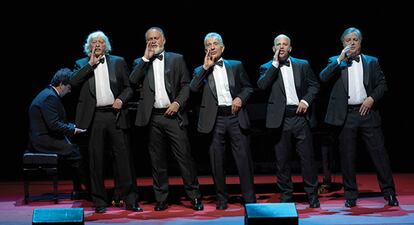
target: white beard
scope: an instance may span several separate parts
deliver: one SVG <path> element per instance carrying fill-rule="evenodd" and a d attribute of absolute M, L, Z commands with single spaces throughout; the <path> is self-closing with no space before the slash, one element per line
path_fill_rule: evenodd
<path fill-rule="evenodd" d="M 162 47 L 157 47 L 154 49 L 154 53 L 156 54 L 160 54 L 163 50 L 164 52 L 164 48 Z"/>

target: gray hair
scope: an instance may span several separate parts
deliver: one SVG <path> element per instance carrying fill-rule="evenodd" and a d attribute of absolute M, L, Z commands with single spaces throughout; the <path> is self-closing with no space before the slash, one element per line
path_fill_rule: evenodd
<path fill-rule="evenodd" d="M 90 46 L 93 39 L 98 38 L 102 38 L 105 42 L 106 47 L 105 48 L 105 54 L 107 54 L 112 51 L 112 48 L 108 38 L 102 31 L 96 31 L 94 32 L 89 34 L 84 45 L 84 53 L 88 56 L 90 56 L 91 51 Z"/>
<path fill-rule="evenodd" d="M 351 33 L 355 33 L 361 42 L 362 40 L 362 34 L 360 30 L 354 27 L 349 27 L 351 28 L 346 29 L 343 33 L 341 37 L 341 41 L 343 44 L 345 37 L 346 36 Z"/>
<path fill-rule="evenodd" d="M 151 30 L 155 30 L 159 32 L 163 38 L 165 38 L 164 33 L 162 29 L 158 27 L 152 27 L 148 29 L 145 34 L 145 40 L 147 40 L 148 31 L 149 33 Z"/>
<path fill-rule="evenodd" d="M 276 45 L 276 41 L 282 38 L 284 38 L 288 40 L 290 46 L 291 44 L 291 40 L 287 35 L 283 34 L 278 34 L 280 35 L 276 36 L 273 42 L 274 45 Z"/>
<path fill-rule="evenodd" d="M 213 32 L 211 32 L 207 34 L 204 39 L 204 46 L 209 38 L 213 38 L 219 41 L 220 45 L 224 46 L 223 40 L 220 34 Z"/>

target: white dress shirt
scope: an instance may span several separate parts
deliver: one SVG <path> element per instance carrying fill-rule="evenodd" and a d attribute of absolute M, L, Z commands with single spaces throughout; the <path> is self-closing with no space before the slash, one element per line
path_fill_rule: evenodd
<path fill-rule="evenodd" d="M 224 61 L 223 64 L 223 68 L 218 65 L 214 65 L 213 71 L 213 75 L 216 87 L 217 96 L 218 100 L 218 105 L 221 106 L 231 106 L 232 104 L 232 97 L 230 92 L 228 79 L 227 74 L 227 70 L 226 72 Z M 221 57 L 218 61 L 223 60 Z"/>
<path fill-rule="evenodd" d="M 94 70 L 95 85 L 96 95 L 97 104 L 96 105 L 97 107 L 101 106 L 105 106 L 112 105 L 114 102 L 114 96 L 110 88 L 110 84 L 108 68 L 107 61 L 104 55 L 105 61 L 104 59 L 103 63 L 99 63 Z"/>
<path fill-rule="evenodd" d="M 283 82 L 285 90 L 286 96 L 286 105 L 299 105 L 299 101 L 296 90 L 294 79 L 293 67 L 291 61 L 290 63 L 291 65 L 289 66 L 281 65 L 280 68 L 282 74 Z M 291 60 L 289 59 L 288 59 L 289 61 Z"/>
<path fill-rule="evenodd" d="M 351 105 L 357 105 L 362 104 L 365 99 L 366 97 L 367 99 L 367 95 L 363 82 L 363 67 L 362 60 L 358 61 L 360 62 L 352 61 L 352 65 L 348 68 L 348 104 Z"/>
<path fill-rule="evenodd" d="M 153 67 L 155 91 L 155 97 L 154 108 L 166 108 L 171 104 L 170 100 L 166 91 L 165 84 L 164 64 L 165 56 L 163 51 L 160 55 L 163 55 L 163 60 L 159 60 L 158 58 L 155 58 L 152 64 Z"/>

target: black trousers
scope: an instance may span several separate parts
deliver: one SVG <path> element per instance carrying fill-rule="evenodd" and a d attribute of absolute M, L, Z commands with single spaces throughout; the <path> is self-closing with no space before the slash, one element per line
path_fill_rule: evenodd
<path fill-rule="evenodd" d="M 291 201 L 294 189 L 291 177 L 291 159 L 294 147 L 300 159 L 302 178 L 303 176 L 304 189 L 308 196 L 308 198 L 314 198 L 317 194 L 317 175 L 314 157 L 312 134 L 307 120 L 302 116 L 290 116 L 284 118 L 283 126 L 284 127 L 273 131 L 275 139 L 275 143 L 274 148 L 276 156 L 277 176 L 277 184 L 281 192 L 281 201 Z"/>
<path fill-rule="evenodd" d="M 105 206 L 107 205 L 108 199 L 104 183 L 104 172 L 105 168 L 104 161 L 105 150 L 108 145 L 112 153 L 115 173 L 114 174 L 116 182 L 115 191 L 115 195 L 120 197 L 128 204 L 134 204 L 137 198 L 137 193 L 133 191 L 133 182 L 131 174 L 129 142 L 127 144 L 127 137 L 125 131 L 116 127 L 116 113 L 109 111 L 96 111 L 90 131 L 89 148 L 91 187 L 91 191 L 92 199 L 96 207 Z"/>
<path fill-rule="evenodd" d="M 186 193 L 190 199 L 200 198 L 201 196 L 199 189 L 199 185 L 196 173 L 195 163 L 191 153 L 189 140 L 187 135 L 187 131 L 185 127 L 180 127 L 177 117 L 167 117 L 160 113 L 153 113 L 151 119 L 149 127 L 149 142 L 148 147 L 152 165 L 153 186 L 156 202 L 167 201 L 169 192 L 167 156 L 168 150 L 171 150 L 179 166 L 181 173 Z"/>
<path fill-rule="evenodd" d="M 217 194 L 217 201 L 227 202 L 228 196 L 226 185 L 225 167 L 224 163 L 225 157 L 226 136 L 228 136 L 230 140 L 232 153 L 239 173 L 241 189 L 244 200 L 247 203 L 252 203 L 256 202 L 253 175 L 254 177 L 253 168 L 253 164 L 251 156 L 250 145 L 247 134 L 243 133 L 240 127 L 237 115 L 232 115 L 230 116 L 217 116 L 214 129 L 212 135 L 212 141 L 209 149 L 212 172 Z"/>
<path fill-rule="evenodd" d="M 82 157 L 78 147 L 76 146 L 73 150 L 69 155 L 59 155 L 59 161 L 68 166 L 71 168 L 71 173 L 73 184 L 73 191 L 80 191 L 84 188 L 82 188 L 82 183 L 88 191 L 90 188 L 90 182 L 88 181 L 88 177 L 86 160 Z"/>
<path fill-rule="evenodd" d="M 384 139 L 381 127 L 374 127 L 370 126 L 369 115 L 363 116 L 356 109 L 350 108 L 348 111 L 348 115 L 344 127 L 341 128 L 339 132 L 339 150 L 341 158 L 341 166 L 343 178 L 343 182 L 345 193 L 345 198 L 353 200 L 358 198 L 358 191 L 356 177 L 355 163 L 357 155 L 357 140 L 359 135 L 361 137 L 376 169 L 378 182 L 381 190 L 384 196 L 393 195 L 395 194 L 395 186 L 392 175 L 389 159 L 384 143 Z"/>
<path fill-rule="evenodd" d="M 34 152 L 49 153 L 54 153 L 58 155 L 59 161 L 59 165 L 63 165 L 69 168 L 73 184 L 73 191 L 82 191 L 82 183 L 88 190 L 90 187 L 88 175 L 87 162 L 84 157 L 81 156 L 80 148 L 75 144 L 73 144 L 67 139 L 62 140 L 56 140 L 55 144 L 57 142 L 61 146 L 64 151 L 57 151 L 59 150 L 53 151 L 54 150 L 49 151 L 45 151 L 39 150 L 32 148 Z M 49 143 L 45 143 L 45 147 L 51 144 Z M 48 147 L 44 148 L 45 150 Z"/>

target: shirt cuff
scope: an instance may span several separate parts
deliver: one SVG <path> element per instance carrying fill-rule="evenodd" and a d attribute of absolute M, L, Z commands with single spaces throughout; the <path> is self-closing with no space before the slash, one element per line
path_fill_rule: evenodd
<path fill-rule="evenodd" d="M 145 62 L 149 62 L 150 60 L 145 58 L 143 55 L 142 60 Z"/>
<path fill-rule="evenodd" d="M 302 99 L 301 102 L 304 103 L 308 108 L 309 106 L 308 102 Z"/>

